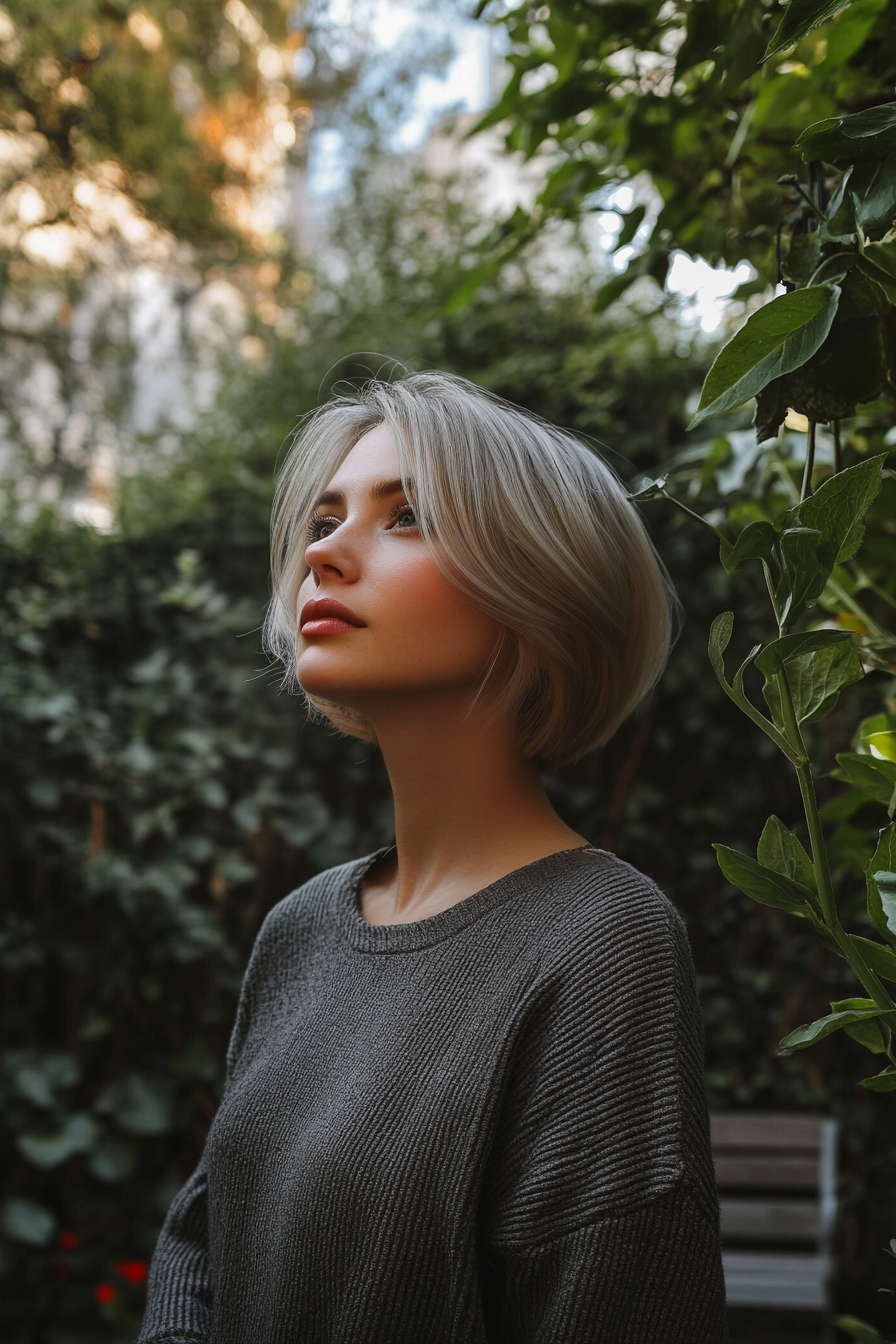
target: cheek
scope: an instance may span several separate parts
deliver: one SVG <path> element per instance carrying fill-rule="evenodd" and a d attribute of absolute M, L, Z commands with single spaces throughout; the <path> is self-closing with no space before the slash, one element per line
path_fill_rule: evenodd
<path fill-rule="evenodd" d="M 473 606 L 449 585 L 427 553 L 404 566 L 394 585 L 389 622 L 394 646 L 402 647 L 412 659 L 415 652 L 421 663 L 477 675 L 490 655 L 498 638 L 499 628 L 496 622 Z"/>

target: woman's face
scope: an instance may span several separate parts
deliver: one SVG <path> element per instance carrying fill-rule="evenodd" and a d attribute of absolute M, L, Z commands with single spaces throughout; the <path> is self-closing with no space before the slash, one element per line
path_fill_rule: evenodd
<path fill-rule="evenodd" d="M 382 423 L 363 436 L 345 458 L 312 511 L 306 555 L 310 570 L 299 591 L 298 678 L 306 693 L 366 712 L 373 710 L 375 698 L 392 694 L 473 689 L 499 638 L 499 624 L 472 606 L 446 582 L 431 556 L 401 485 L 398 463 L 390 429 Z"/>

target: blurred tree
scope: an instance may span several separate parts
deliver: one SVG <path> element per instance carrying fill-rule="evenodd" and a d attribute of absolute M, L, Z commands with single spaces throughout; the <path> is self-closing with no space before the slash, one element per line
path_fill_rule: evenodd
<path fill-rule="evenodd" d="M 53 238 L 29 239 L 28 225 L 57 230 L 63 224 L 91 232 L 90 192 L 77 192 L 78 183 L 91 180 L 99 164 L 115 162 L 115 192 L 131 203 L 133 216 L 150 218 L 180 239 L 210 250 L 210 257 L 233 258 L 237 239 L 262 249 L 271 244 L 277 220 L 260 212 L 257 186 L 269 185 L 299 136 L 307 136 L 312 105 L 298 90 L 294 58 L 305 42 L 302 8 L 265 0 L 249 9 L 241 0 L 185 0 L 181 3 L 108 4 L 93 0 L 74 5 L 45 0 L 10 0 L 0 18 L 0 123 L 13 142 L 6 154 L 31 157 L 31 168 L 18 171 L 15 184 L 46 192 L 39 220 L 37 198 L 27 195 L 22 235 L 6 244 L 35 260 L 53 253 Z"/>
<path fill-rule="evenodd" d="M 267 1 L 251 10 L 239 0 L 139 6 L 93 2 L 74 4 L 12 2 L 0 12 L 0 327 L 4 338 L 0 367 L 0 448 L 19 498 L 78 495 L 87 481 L 86 517 L 108 523 L 121 450 L 143 429 L 188 416 L 197 381 L 214 382 L 214 346 L 237 338 L 245 308 L 270 304 L 286 240 L 288 155 L 300 166 L 313 111 L 294 74 L 306 35 L 300 10 Z"/>
<path fill-rule="evenodd" d="M 128 470 L 143 437 L 174 444 L 219 385 L 218 358 L 242 344 L 243 358 L 254 358 L 266 330 L 289 325 L 292 301 L 309 282 L 300 255 L 310 247 L 306 178 L 311 123 L 341 127 L 347 159 L 365 152 L 391 132 L 419 77 L 446 61 L 446 43 L 413 29 L 407 44 L 382 59 L 358 4 L 334 17 L 326 0 L 301 5 L 271 0 L 191 0 L 140 4 L 14 0 L 0 10 L 0 470 L 3 486 L 23 508 L 58 497 L 86 521 L 110 525 L 119 471 Z"/>

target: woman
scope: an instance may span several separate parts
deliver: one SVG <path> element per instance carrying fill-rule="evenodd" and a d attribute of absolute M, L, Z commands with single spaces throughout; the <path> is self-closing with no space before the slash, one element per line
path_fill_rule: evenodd
<path fill-rule="evenodd" d="M 172 1204 L 155 1253 L 140 1344 L 206 1341 L 221 1344 L 716 1344 L 726 1338 L 717 1210 L 703 1090 L 701 1024 L 685 932 L 672 907 L 647 878 L 565 826 L 546 799 L 538 771 L 601 746 L 655 683 L 668 653 L 671 598 L 637 514 L 609 470 L 574 438 L 457 378 L 429 372 L 332 400 L 306 420 L 280 477 L 273 524 L 273 594 L 267 640 L 315 712 L 382 750 L 394 792 L 396 845 L 317 877 L 274 907 L 260 931 L 246 975 L 228 1055 L 227 1085 L 199 1166 Z"/>

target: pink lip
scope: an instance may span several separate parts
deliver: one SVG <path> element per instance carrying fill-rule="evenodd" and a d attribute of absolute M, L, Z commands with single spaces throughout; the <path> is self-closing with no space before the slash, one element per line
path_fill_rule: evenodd
<path fill-rule="evenodd" d="M 300 633 L 304 636 L 335 634 L 364 627 L 364 622 L 343 604 L 331 598 L 316 598 L 308 601 L 303 607 L 300 614 Z"/>

